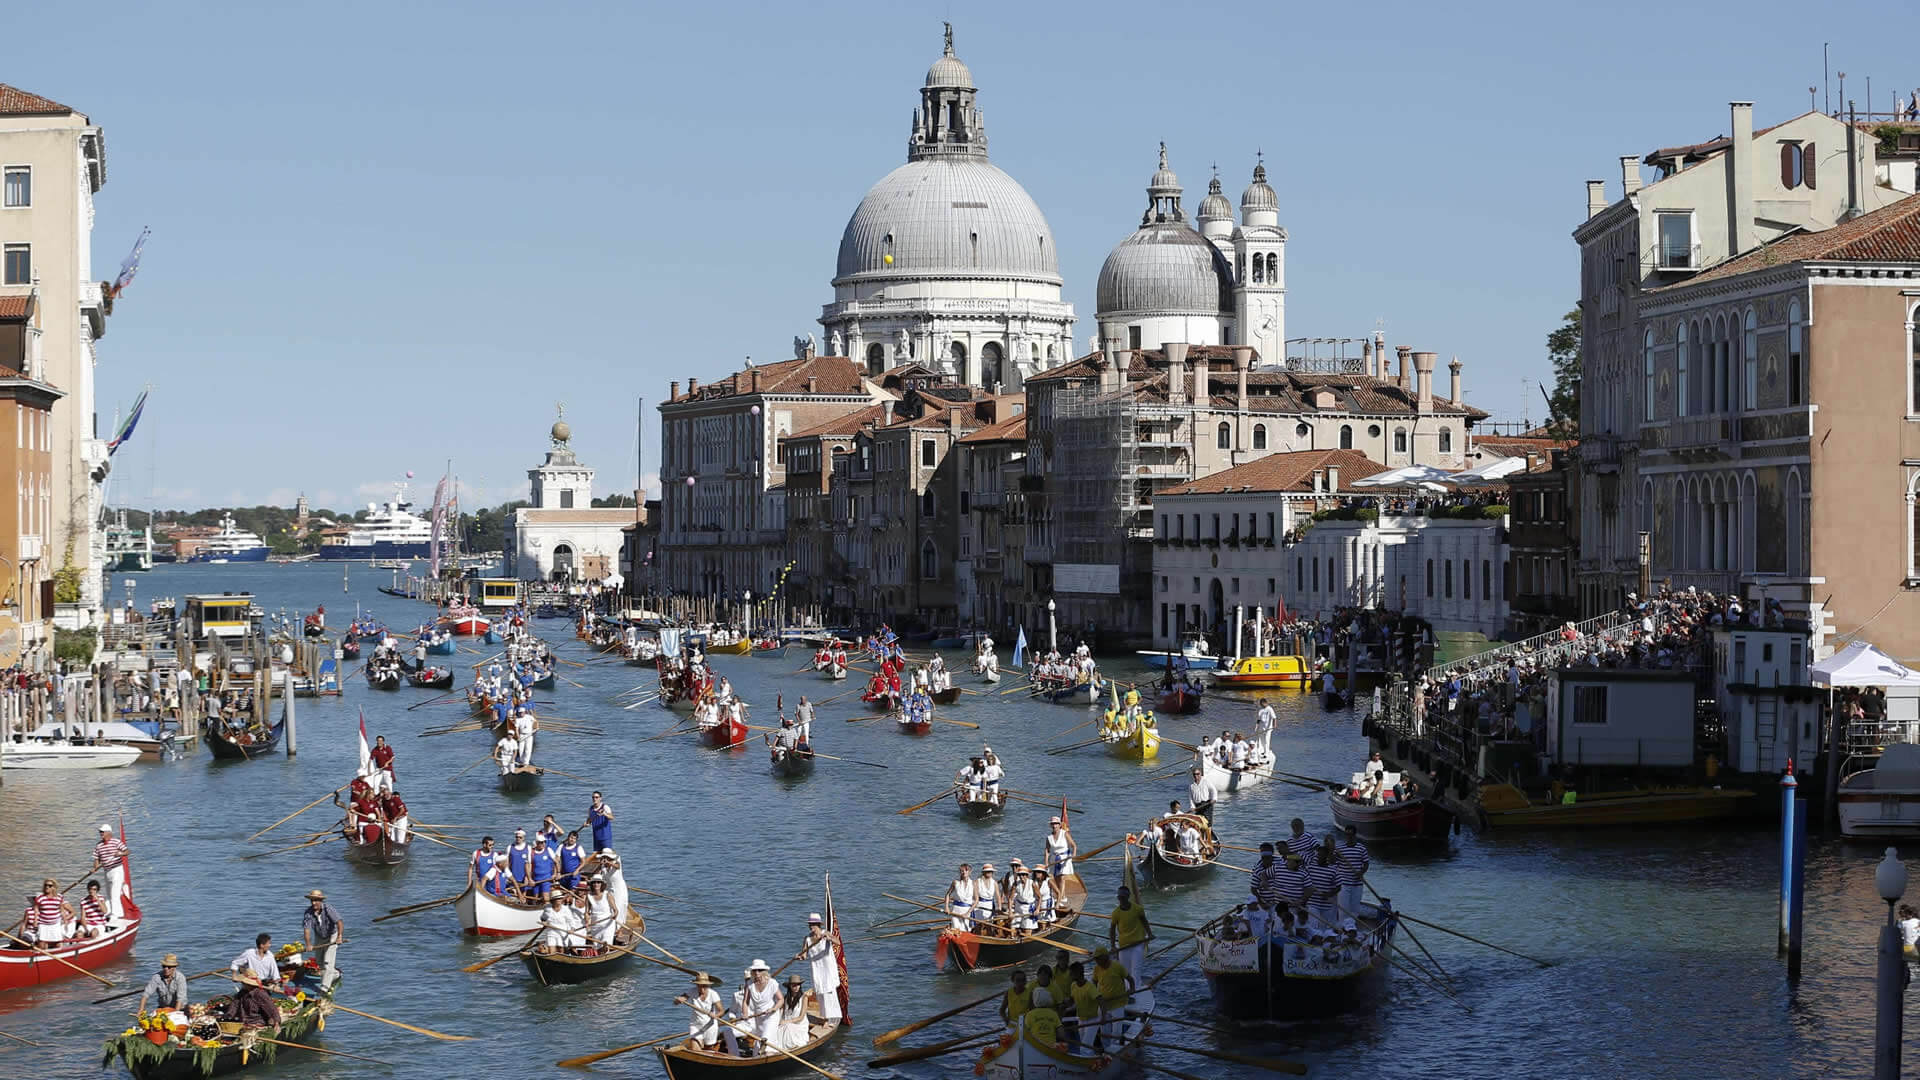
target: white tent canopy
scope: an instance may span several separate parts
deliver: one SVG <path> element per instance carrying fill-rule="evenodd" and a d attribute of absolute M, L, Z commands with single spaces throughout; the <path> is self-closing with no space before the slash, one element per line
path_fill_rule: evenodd
<path fill-rule="evenodd" d="M 1451 482 L 1455 474 L 1432 466 L 1414 465 L 1394 469 L 1355 481 L 1350 485 L 1355 488 L 1374 487 L 1407 487 L 1426 483 L 1435 484 Z"/>
<path fill-rule="evenodd" d="M 1920 688 L 1920 673 L 1907 668 L 1868 642 L 1855 641 L 1829 658 L 1813 665 L 1811 671 L 1814 684 L 1832 687 L 1862 686 L 1891 688 L 1896 687 Z"/>
<path fill-rule="evenodd" d="M 1526 459 L 1519 457 L 1502 457 L 1484 463 L 1474 468 L 1450 475 L 1451 482 L 1462 484 L 1484 484 L 1493 482 L 1526 469 Z"/>

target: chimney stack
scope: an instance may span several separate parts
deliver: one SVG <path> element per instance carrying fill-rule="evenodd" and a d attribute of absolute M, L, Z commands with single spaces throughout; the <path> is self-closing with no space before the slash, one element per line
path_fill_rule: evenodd
<path fill-rule="evenodd" d="M 697 379 L 689 378 L 688 383 L 688 396 L 692 396 L 696 394 L 699 388 L 699 383 Z"/>
<path fill-rule="evenodd" d="M 750 390 L 754 393 L 760 392 L 761 374 L 758 368 L 754 368 L 749 373 L 749 384 Z"/>
<path fill-rule="evenodd" d="M 1730 102 L 1732 120 L 1728 161 L 1729 259 L 1754 248 L 1753 143 L 1752 102 Z"/>
<path fill-rule="evenodd" d="M 807 394 L 812 395 L 817 394 L 818 377 L 810 375 L 806 380 Z"/>
<path fill-rule="evenodd" d="M 1163 349 L 1169 364 L 1167 382 L 1169 404 L 1177 405 L 1185 403 L 1188 390 L 1186 364 L 1189 344 L 1181 342 L 1168 342 L 1163 344 Z"/>
<path fill-rule="evenodd" d="M 949 406 L 948 413 L 948 425 L 955 438 L 965 429 L 964 419 L 967 409 L 961 406 Z"/>
<path fill-rule="evenodd" d="M 1209 360 L 1203 356 L 1193 364 L 1192 402 L 1195 406 L 1204 408 L 1210 405 L 1211 400 Z"/>
<path fill-rule="evenodd" d="M 882 426 L 888 426 L 893 423 L 895 403 L 893 399 L 889 398 L 882 403 L 883 412 L 882 421 Z"/>
<path fill-rule="evenodd" d="M 1631 155 L 1624 155 L 1619 158 L 1622 172 L 1623 186 L 1623 196 L 1630 196 L 1636 193 L 1642 186 L 1639 158 Z"/>
<path fill-rule="evenodd" d="M 1248 378 L 1254 349 L 1249 346 L 1234 346 L 1233 351 L 1233 362 L 1236 373 L 1237 408 L 1244 413 L 1247 405 L 1247 396 Z"/>
<path fill-rule="evenodd" d="M 1373 353 L 1377 370 L 1375 374 L 1383 379 L 1387 373 L 1387 356 L 1383 330 L 1377 328 L 1374 333 Z"/>
<path fill-rule="evenodd" d="M 1397 385 L 1404 391 L 1411 391 L 1413 387 L 1411 376 L 1410 356 L 1412 352 L 1411 346 L 1395 346 L 1398 361 L 1397 378 Z"/>
<path fill-rule="evenodd" d="M 1463 363 L 1455 356 L 1449 365 L 1450 375 L 1450 387 L 1449 400 L 1457 404 L 1462 403 L 1462 379 Z"/>
<path fill-rule="evenodd" d="M 1330 463 L 1326 467 L 1326 482 L 1327 490 L 1330 494 L 1339 492 L 1339 465 Z"/>
<path fill-rule="evenodd" d="M 679 381 L 675 380 L 670 383 L 670 395 L 669 400 L 677 400 L 680 395 L 680 385 Z"/>
<path fill-rule="evenodd" d="M 1375 360 L 1371 341 L 1362 338 L 1363 370 L 1368 377 L 1374 377 L 1377 373 Z"/>
<path fill-rule="evenodd" d="M 1417 390 L 1417 412 L 1424 414 L 1432 412 L 1433 406 L 1432 381 L 1437 354 L 1430 352 L 1414 352 L 1412 356 L 1416 370 Z"/>
<path fill-rule="evenodd" d="M 1604 189 L 1605 184 L 1604 180 L 1591 179 L 1586 181 L 1587 195 L 1587 210 L 1589 219 L 1596 216 L 1607 208 L 1607 204 Z"/>

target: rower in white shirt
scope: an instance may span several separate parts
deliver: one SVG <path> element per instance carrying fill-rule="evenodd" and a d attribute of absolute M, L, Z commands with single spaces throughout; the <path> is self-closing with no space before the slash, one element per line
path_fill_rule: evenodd
<path fill-rule="evenodd" d="M 960 864 L 959 877 L 950 882 L 947 897 L 947 909 L 951 917 L 951 929 L 959 933 L 972 929 L 972 918 L 977 892 L 977 884 L 972 876 L 972 870 L 970 864 Z"/>
<path fill-rule="evenodd" d="M 583 922 L 581 912 L 567 903 L 563 894 L 557 891 L 549 895 L 548 907 L 540 913 L 540 922 L 543 928 L 535 942 L 535 951 L 544 954 L 560 952 L 580 947 L 586 943 L 580 933 Z"/>
<path fill-rule="evenodd" d="M 1277 713 L 1267 698 L 1259 698 L 1260 708 L 1256 718 L 1255 737 L 1259 745 L 1259 756 L 1264 760 L 1271 758 L 1271 737 L 1277 722 Z"/>

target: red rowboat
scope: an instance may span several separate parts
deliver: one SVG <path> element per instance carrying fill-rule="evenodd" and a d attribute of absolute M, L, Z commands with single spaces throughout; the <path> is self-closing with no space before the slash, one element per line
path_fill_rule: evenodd
<path fill-rule="evenodd" d="M 720 722 L 700 729 L 700 735 L 707 744 L 716 748 L 729 749 L 743 746 L 747 738 L 747 727 L 743 722 L 724 717 Z"/>
<path fill-rule="evenodd" d="M 454 634 L 464 636 L 475 636 L 485 634 L 490 627 L 490 620 L 478 615 L 466 615 L 448 619 L 448 625 Z"/>
<path fill-rule="evenodd" d="M 79 973 L 60 959 L 87 971 L 98 970 L 126 957 L 133 947 L 142 919 L 140 908 L 127 896 L 122 904 L 131 919 L 99 938 L 64 943 L 45 952 L 19 947 L 8 941 L 8 947 L 0 948 L 0 991 L 23 988 L 62 979 L 79 977 Z"/>

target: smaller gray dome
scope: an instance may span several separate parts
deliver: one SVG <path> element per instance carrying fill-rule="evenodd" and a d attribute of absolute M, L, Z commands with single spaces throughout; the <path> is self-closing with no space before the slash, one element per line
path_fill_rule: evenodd
<path fill-rule="evenodd" d="M 1201 222 L 1216 220 L 1231 220 L 1233 211 L 1230 203 L 1224 196 L 1220 180 L 1217 174 L 1210 181 L 1208 194 L 1199 205 L 1198 218 Z"/>
<path fill-rule="evenodd" d="M 1178 195 L 1181 191 L 1181 185 L 1175 173 L 1170 169 L 1167 157 L 1166 145 L 1163 140 L 1159 146 L 1159 157 L 1157 169 L 1150 179 L 1148 189 L 1150 194 L 1167 194 Z"/>
<path fill-rule="evenodd" d="M 1277 195 L 1268 184 L 1264 164 L 1256 164 L 1252 182 L 1244 191 L 1241 202 L 1242 209 L 1277 209 Z"/>
<path fill-rule="evenodd" d="M 939 87 L 969 89 L 975 89 L 970 72 L 966 65 L 949 52 L 940 58 L 930 67 L 924 85 L 930 88 Z"/>
<path fill-rule="evenodd" d="M 1211 315 L 1233 312 L 1233 294 L 1229 271 L 1213 245 L 1184 223 L 1164 220 L 1143 226 L 1113 249 L 1100 271 L 1096 290 L 1098 315 L 1192 314 Z"/>

